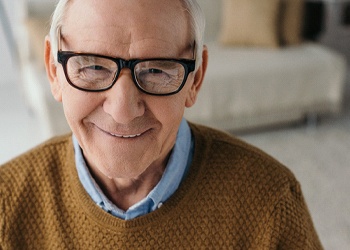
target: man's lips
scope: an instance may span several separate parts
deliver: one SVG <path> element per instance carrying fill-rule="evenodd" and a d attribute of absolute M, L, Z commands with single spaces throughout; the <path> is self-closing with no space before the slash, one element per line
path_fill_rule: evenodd
<path fill-rule="evenodd" d="M 129 139 L 139 137 L 150 131 L 152 129 L 147 129 L 142 132 L 136 133 L 118 133 L 110 132 L 97 126 L 96 126 L 98 129 L 106 134 L 110 135 L 114 137 L 121 138 Z"/>
<path fill-rule="evenodd" d="M 113 136 L 121 138 L 133 138 L 141 136 L 143 133 L 136 134 L 132 135 L 120 135 L 107 132 L 108 133 Z"/>

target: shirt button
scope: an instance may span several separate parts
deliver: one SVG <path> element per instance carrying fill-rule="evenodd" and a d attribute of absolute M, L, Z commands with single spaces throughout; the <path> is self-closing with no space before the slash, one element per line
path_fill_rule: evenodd
<path fill-rule="evenodd" d="M 162 207 L 163 203 L 160 202 L 157 207 L 158 209 Z"/>

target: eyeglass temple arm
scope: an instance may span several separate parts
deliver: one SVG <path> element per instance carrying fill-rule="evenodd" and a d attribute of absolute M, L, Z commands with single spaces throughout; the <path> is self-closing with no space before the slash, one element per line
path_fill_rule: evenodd
<path fill-rule="evenodd" d="M 196 41 L 194 41 L 193 48 L 193 59 L 196 60 L 197 53 L 196 52 Z"/>
<path fill-rule="evenodd" d="M 57 36 L 58 42 L 57 40 L 58 44 L 58 51 L 61 51 L 61 27 L 58 27 L 57 32 Z"/>

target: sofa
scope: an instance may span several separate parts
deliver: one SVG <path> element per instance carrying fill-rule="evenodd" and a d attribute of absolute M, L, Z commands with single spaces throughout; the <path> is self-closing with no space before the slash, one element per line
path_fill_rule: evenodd
<path fill-rule="evenodd" d="M 253 25 L 258 31 L 253 28 L 245 29 L 239 31 L 249 30 L 251 36 L 260 33 L 260 38 L 252 42 L 248 36 L 235 43 L 230 42 L 230 37 L 225 36 L 223 28 L 231 29 L 231 35 L 236 36 L 241 21 L 248 20 L 249 14 L 253 14 L 252 18 L 257 17 L 256 13 L 244 13 L 243 18 L 238 15 L 231 15 L 230 9 L 225 5 L 237 2 L 258 3 L 254 0 L 198 0 L 206 16 L 207 22 L 205 41 L 209 50 L 209 64 L 205 79 L 196 103 L 192 108 L 186 110 L 185 116 L 188 120 L 230 131 L 246 130 L 275 125 L 286 124 L 310 117 L 326 114 L 339 114 L 342 109 L 343 92 L 346 72 L 346 61 L 343 56 L 320 44 L 303 41 L 300 36 L 286 35 L 284 43 L 290 43 L 281 45 L 278 37 L 271 30 L 263 31 L 263 27 L 258 22 Z M 29 107 L 40 121 L 44 137 L 67 132 L 69 128 L 65 121 L 61 104 L 56 102 L 51 95 L 43 64 L 43 40 L 48 31 L 49 23 L 49 18 L 54 6 L 54 0 L 47 1 L 27 0 L 25 21 L 19 32 L 21 44 L 19 44 L 20 58 L 23 80 L 23 93 Z M 274 7 L 269 12 L 278 12 L 276 3 L 280 1 L 291 1 L 295 3 L 303 0 L 261 0 L 257 2 L 274 2 Z M 235 19 L 233 26 L 226 22 L 224 16 Z M 279 20 L 265 17 L 265 22 L 274 24 Z M 290 20 L 295 24 L 295 15 L 290 15 Z M 257 14 L 261 13 L 264 6 L 260 5 Z M 241 7 L 232 9 L 236 11 L 245 8 Z M 267 33 L 268 39 L 263 38 Z"/>
<path fill-rule="evenodd" d="M 254 33 L 265 27 L 245 27 L 237 33 L 250 30 L 243 40 L 241 35 L 234 34 L 231 43 L 225 41 L 224 26 L 232 25 L 231 29 L 239 29 L 238 25 L 244 26 L 242 18 L 238 20 L 240 9 L 233 5 L 237 2 L 257 2 L 253 0 L 220 0 L 216 1 L 208 0 L 198 0 L 206 16 L 207 21 L 205 41 L 209 51 L 209 63 L 205 79 L 196 104 L 185 112 L 186 119 L 221 129 L 232 131 L 242 131 L 289 124 L 307 119 L 314 121 L 316 117 L 327 115 L 337 115 L 342 111 L 343 96 L 346 74 L 346 60 L 344 56 L 318 43 L 305 41 L 302 36 L 303 7 L 306 2 L 298 0 L 281 0 L 295 5 L 299 2 L 299 14 L 289 14 L 292 23 L 299 17 L 299 34 L 294 38 L 289 35 L 290 44 L 282 44 L 277 35 L 273 36 L 271 29 L 266 28 L 264 34 L 272 34 L 267 38 L 254 38 Z M 262 12 L 263 6 L 259 6 L 259 12 L 253 14 L 255 19 Z M 231 18 L 236 14 L 236 20 L 226 20 Z M 277 2 L 275 1 L 263 0 L 260 2 Z M 243 17 L 249 16 L 246 10 Z M 294 29 L 286 27 L 287 32 Z M 279 23 L 282 17 L 277 17 Z M 291 6 L 295 10 L 298 6 Z M 271 12 L 277 11 L 276 7 Z M 239 6 L 242 10 L 245 6 Z"/>

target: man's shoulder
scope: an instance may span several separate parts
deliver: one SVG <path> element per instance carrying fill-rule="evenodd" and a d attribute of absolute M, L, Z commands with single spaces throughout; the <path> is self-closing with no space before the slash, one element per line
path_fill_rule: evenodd
<path fill-rule="evenodd" d="M 227 132 L 204 126 L 190 123 L 191 129 L 194 135 L 195 139 L 200 141 L 202 143 L 208 144 L 213 151 L 218 147 L 218 151 L 222 152 L 229 157 L 235 157 L 242 154 L 244 155 L 248 155 L 254 158 L 260 158 L 272 163 L 280 164 L 278 161 L 260 149 Z"/>
<path fill-rule="evenodd" d="M 297 181 L 293 173 L 285 166 L 276 159 L 258 148 L 228 133 L 218 130 L 199 125 L 191 124 L 191 128 L 195 137 L 195 140 L 201 141 L 196 146 L 200 147 L 202 162 L 205 162 L 210 171 L 218 171 L 236 180 L 245 180 L 247 184 L 273 186 L 283 186 L 286 188 L 291 185 L 297 185 Z"/>
<path fill-rule="evenodd" d="M 23 179 L 27 178 L 36 172 L 41 171 L 46 168 L 48 172 L 50 167 L 51 168 L 63 161 L 63 159 L 67 153 L 67 150 L 70 146 L 72 144 L 71 139 L 71 133 L 66 135 L 58 136 L 50 139 L 46 141 L 24 153 L 4 164 L 0 166 L 0 181 L 3 183 L 7 181 Z M 73 150 L 73 147 L 70 149 Z"/>

